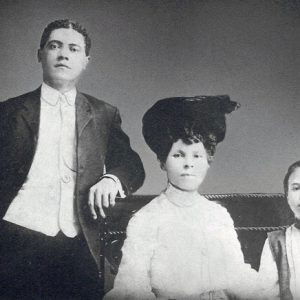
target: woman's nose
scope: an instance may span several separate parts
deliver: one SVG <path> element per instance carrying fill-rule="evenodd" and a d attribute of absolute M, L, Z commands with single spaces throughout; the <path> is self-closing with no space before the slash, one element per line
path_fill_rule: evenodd
<path fill-rule="evenodd" d="M 194 164 L 193 159 L 189 158 L 187 158 L 185 159 L 184 168 L 190 168 L 194 167 Z"/>

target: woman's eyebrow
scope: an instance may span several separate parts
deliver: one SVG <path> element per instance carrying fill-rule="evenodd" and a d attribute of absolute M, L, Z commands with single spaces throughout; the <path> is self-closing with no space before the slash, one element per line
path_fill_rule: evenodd
<path fill-rule="evenodd" d="M 175 151 L 176 153 L 185 154 L 185 152 L 183 150 L 179 149 Z"/>

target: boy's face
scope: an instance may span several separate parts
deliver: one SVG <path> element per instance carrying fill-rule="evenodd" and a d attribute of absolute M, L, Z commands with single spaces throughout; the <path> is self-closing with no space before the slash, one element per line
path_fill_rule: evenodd
<path fill-rule="evenodd" d="M 288 182 L 288 193 L 287 200 L 288 198 L 288 203 L 296 218 L 300 220 L 300 169 L 298 166 L 290 176 Z"/>
<path fill-rule="evenodd" d="M 38 53 L 39 62 L 41 62 L 43 70 L 43 80 L 54 88 L 56 84 L 66 83 L 75 85 L 77 82 L 81 74 L 87 66 L 89 60 L 89 56 L 86 56 L 85 49 L 85 43 L 83 35 L 76 31 L 70 28 L 60 28 L 52 31 L 46 44 L 43 49 L 40 49 Z"/>
<path fill-rule="evenodd" d="M 179 140 L 173 144 L 171 149 L 167 157 L 166 161 L 163 165 L 163 169 L 166 170 L 168 179 L 171 184 L 181 190 L 192 192 L 197 191 L 199 187 L 203 181 L 206 175 L 207 171 L 209 167 L 206 150 L 201 142 L 197 143 L 193 143 L 189 145 L 185 144 L 182 140 Z"/>

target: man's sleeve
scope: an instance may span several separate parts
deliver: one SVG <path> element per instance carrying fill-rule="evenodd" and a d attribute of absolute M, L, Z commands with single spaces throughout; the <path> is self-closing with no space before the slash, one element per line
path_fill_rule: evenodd
<path fill-rule="evenodd" d="M 143 165 L 139 156 L 130 146 L 130 141 L 128 137 L 124 132 L 121 127 L 121 119 L 118 111 L 116 108 L 112 123 L 109 137 L 108 142 L 108 146 L 105 164 L 106 166 L 106 173 L 111 174 L 117 177 L 120 181 L 127 195 L 132 193 L 136 191 L 143 184 L 145 176 Z"/>

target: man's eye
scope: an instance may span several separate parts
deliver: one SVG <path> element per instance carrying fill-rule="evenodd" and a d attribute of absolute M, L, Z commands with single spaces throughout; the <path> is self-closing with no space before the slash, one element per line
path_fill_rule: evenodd
<path fill-rule="evenodd" d="M 76 48 L 71 48 L 70 51 L 73 52 L 77 52 L 80 51 Z"/>
<path fill-rule="evenodd" d="M 50 44 L 49 47 L 49 49 L 53 50 L 58 48 L 58 45 L 56 44 Z"/>

